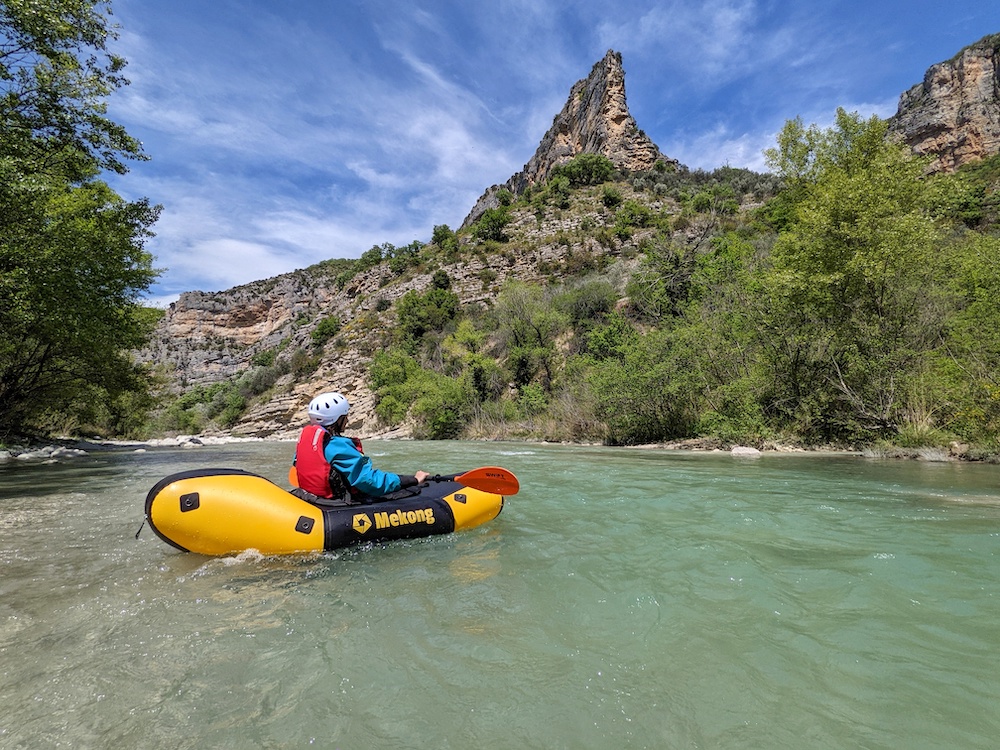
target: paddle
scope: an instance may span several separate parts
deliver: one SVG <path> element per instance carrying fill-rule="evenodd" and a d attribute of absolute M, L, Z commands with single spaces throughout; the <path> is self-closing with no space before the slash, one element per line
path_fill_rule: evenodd
<path fill-rule="evenodd" d="M 509 496 L 519 493 L 519 482 L 513 473 L 501 467 L 481 467 L 456 475 L 437 475 L 427 478 L 434 482 L 454 481 L 468 487 L 489 493 Z M 288 481 L 294 487 L 298 487 L 297 472 L 295 466 L 289 468 Z"/>
<path fill-rule="evenodd" d="M 454 481 L 468 487 L 486 492 L 508 496 L 517 494 L 519 490 L 519 482 L 513 473 L 501 467 L 480 467 L 458 475 L 450 475 L 446 476 L 438 475 L 428 478 L 435 482 L 447 481 Z"/>

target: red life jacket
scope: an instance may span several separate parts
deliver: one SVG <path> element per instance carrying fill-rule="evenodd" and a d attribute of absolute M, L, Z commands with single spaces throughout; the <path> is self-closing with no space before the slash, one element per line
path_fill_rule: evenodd
<path fill-rule="evenodd" d="M 323 427 L 316 425 L 308 425 L 301 433 L 297 447 L 295 465 L 299 487 L 321 498 L 332 498 L 334 494 L 330 478 L 334 470 L 325 457 L 325 447 L 330 435 Z M 362 443 L 358 437 L 350 438 L 359 452 L 363 453 Z M 347 487 L 351 494 L 357 494 L 357 490 L 352 487 Z M 348 483 L 344 479 L 343 486 Z"/>
<path fill-rule="evenodd" d="M 332 498 L 333 494 L 330 484 L 330 475 L 331 467 L 325 458 L 324 451 L 327 440 L 328 434 L 324 428 L 318 425 L 308 425 L 301 433 L 296 450 L 296 456 L 295 465 L 299 487 L 319 497 L 326 498 Z"/>

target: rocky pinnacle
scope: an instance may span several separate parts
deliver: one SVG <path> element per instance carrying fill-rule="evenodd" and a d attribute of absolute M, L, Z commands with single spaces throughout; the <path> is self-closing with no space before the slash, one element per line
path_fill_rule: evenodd
<path fill-rule="evenodd" d="M 588 76 L 573 85 L 566 103 L 541 141 L 534 155 L 524 167 L 504 184 L 491 186 L 477 202 L 464 221 L 462 227 L 472 225 L 486 210 L 498 206 L 497 193 L 504 188 L 516 196 L 522 194 L 527 188 L 544 182 L 556 166 L 567 162 L 580 153 L 604 154 L 618 169 L 633 171 L 649 170 L 658 160 L 677 166 L 677 160 L 665 157 L 644 132 L 639 129 L 627 106 L 621 54 L 610 49 L 602 60 L 596 63 Z"/>

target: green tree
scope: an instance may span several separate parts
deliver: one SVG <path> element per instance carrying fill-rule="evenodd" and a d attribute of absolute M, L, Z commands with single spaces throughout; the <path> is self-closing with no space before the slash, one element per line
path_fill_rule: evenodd
<path fill-rule="evenodd" d="M 771 236 L 730 232 L 712 239 L 708 251 L 697 256 L 686 282 L 686 301 L 677 308 L 678 317 L 672 321 L 672 357 L 683 364 L 684 394 L 698 418 L 693 430 L 698 434 L 734 441 L 755 443 L 774 433 L 777 429 L 769 423 L 764 410 L 765 396 L 772 393 L 773 373 L 767 356 L 762 351 L 772 313 L 761 290 L 761 279 L 769 269 Z"/>
<path fill-rule="evenodd" d="M 414 350 L 422 337 L 429 332 L 440 331 L 459 314 L 459 297 L 449 289 L 433 286 L 422 294 L 412 290 L 405 293 L 396 304 L 396 308 L 399 324 L 397 329 L 399 338 L 404 346 Z"/>
<path fill-rule="evenodd" d="M 10 0 L 0 5 L 0 434 L 8 434 L 39 423 L 45 414 L 59 413 L 64 426 L 73 415 L 93 414 L 92 402 L 121 403 L 125 393 L 146 391 L 146 377 L 127 352 L 141 345 L 148 334 L 150 317 L 142 315 L 138 300 L 157 275 L 144 244 L 160 210 L 145 201 L 125 202 L 97 177 L 103 169 L 125 173 L 125 160 L 143 157 L 139 143 L 106 117 L 105 97 L 123 84 L 124 59 L 106 52 L 106 40 L 114 35 L 107 18 L 108 4 L 96 1 Z"/>
<path fill-rule="evenodd" d="M 597 402 L 596 411 L 606 424 L 608 431 L 607 440 L 613 444 L 634 444 L 687 436 L 693 428 L 696 411 L 688 378 L 691 368 L 684 355 L 690 350 L 674 346 L 669 333 L 655 330 L 646 335 L 631 337 L 629 345 L 595 364 L 587 371 L 586 376 Z"/>
<path fill-rule="evenodd" d="M 0 6 L 0 155 L 8 178 L 17 176 L 28 181 L 42 174 L 53 175 L 71 182 L 92 179 L 95 169 L 109 169 L 119 173 L 127 172 L 124 159 L 142 158 L 141 145 L 120 126 L 106 117 L 106 96 L 127 83 L 122 73 L 126 63 L 122 57 L 107 52 L 106 41 L 117 36 L 109 22 L 110 4 L 104 0 L 5 0 Z"/>
<path fill-rule="evenodd" d="M 968 232 L 953 249 L 955 262 L 950 273 L 949 287 L 958 299 L 957 310 L 948 318 L 945 344 L 932 364 L 934 377 L 932 401 L 941 425 L 965 438 L 985 443 L 996 442 L 1000 429 L 1000 295 L 1000 238 Z"/>
<path fill-rule="evenodd" d="M 607 319 L 605 323 L 590 330 L 586 339 L 586 353 L 598 361 L 615 358 L 623 362 L 629 349 L 634 346 L 639 337 L 638 331 L 618 312 L 613 312 Z"/>
<path fill-rule="evenodd" d="M 448 273 L 442 269 L 438 269 L 432 276 L 431 283 L 431 288 L 438 289 L 447 290 L 451 288 L 451 279 Z"/>
<path fill-rule="evenodd" d="M 382 246 L 374 245 L 368 250 L 362 253 L 358 261 L 358 269 L 362 271 L 374 267 L 383 261 L 387 257 L 387 252 L 391 253 L 395 249 L 390 243 L 384 243 Z"/>
<path fill-rule="evenodd" d="M 423 245 L 420 241 L 415 240 L 409 244 L 404 246 L 396 247 L 388 243 L 383 244 L 385 258 L 388 259 L 389 268 L 396 275 L 400 275 L 408 269 L 418 263 Z"/>
<path fill-rule="evenodd" d="M 492 314 L 498 325 L 501 351 L 513 381 L 518 386 L 525 385 L 540 376 L 542 388 L 551 389 L 557 373 L 559 358 L 556 344 L 557 336 L 565 330 L 568 322 L 566 316 L 555 308 L 545 291 L 540 287 L 517 282 L 506 284 L 498 298 Z"/>
<path fill-rule="evenodd" d="M 690 281 L 697 262 L 696 248 L 673 242 L 669 236 L 657 236 L 647 249 L 636 271 L 629 280 L 627 290 L 632 308 L 643 318 L 655 322 L 677 315 L 687 301 L 690 289 Z"/>
<path fill-rule="evenodd" d="M 631 238 L 633 228 L 640 228 L 649 226 L 653 219 L 652 211 L 646 206 L 635 200 L 625 200 L 616 213 L 613 229 L 614 234 L 624 241 Z"/>
<path fill-rule="evenodd" d="M 823 133 L 790 122 L 779 139 L 780 149 L 769 153 L 770 163 L 799 181 L 802 194 L 787 231 L 780 235 L 773 249 L 773 266 L 764 287 L 773 313 L 769 351 L 777 380 L 773 404 L 792 418 L 801 432 L 828 439 L 891 432 L 904 420 L 906 383 L 942 336 L 942 310 L 949 306 L 944 293 L 943 229 L 929 212 L 935 195 L 923 172 L 923 164 L 901 147 L 885 140 L 886 124 L 877 118 L 866 120 L 838 109 L 836 126 Z"/>
<path fill-rule="evenodd" d="M 386 425 L 398 425 L 409 416 L 412 420 L 414 435 L 419 438 L 444 439 L 457 437 L 468 420 L 474 398 L 466 378 L 453 378 L 420 366 L 414 357 L 398 349 L 378 353 L 373 359 L 370 370 L 377 400 L 376 413 Z"/>
<path fill-rule="evenodd" d="M 432 236 L 432 243 L 436 244 L 449 259 L 457 256 L 459 249 L 459 245 L 458 238 L 454 231 L 447 225 L 434 225 Z"/>
<path fill-rule="evenodd" d="M 549 179 L 546 188 L 546 192 L 549 198 L 556 207 L 564 209 L 569 207 L 570 203 L 571 189 L 571 182 L 567 176 L 556 174 Z"/>
<path fill-rule="evenodd" d="M 458 380 L 424 369 L 418 383 L 418 390 L 410 411 L 415 421 L 414 437 L 429 439 L 452 439 L 458 437 L 469 418 L 473 397 L 469 392 L 465 380 Z"/>

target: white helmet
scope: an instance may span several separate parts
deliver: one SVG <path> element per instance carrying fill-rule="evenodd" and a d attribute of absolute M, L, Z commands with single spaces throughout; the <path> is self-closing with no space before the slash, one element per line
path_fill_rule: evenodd
<path fill-rule="evenodd" d="M 309 405 L 308 414 L 311 423 L 325 426 L 333 424 L 342 416 L 347 415 L 349 408 L 349 403 L 344 396 L 336 392 L 328 392 L 316 396 Z"/>

